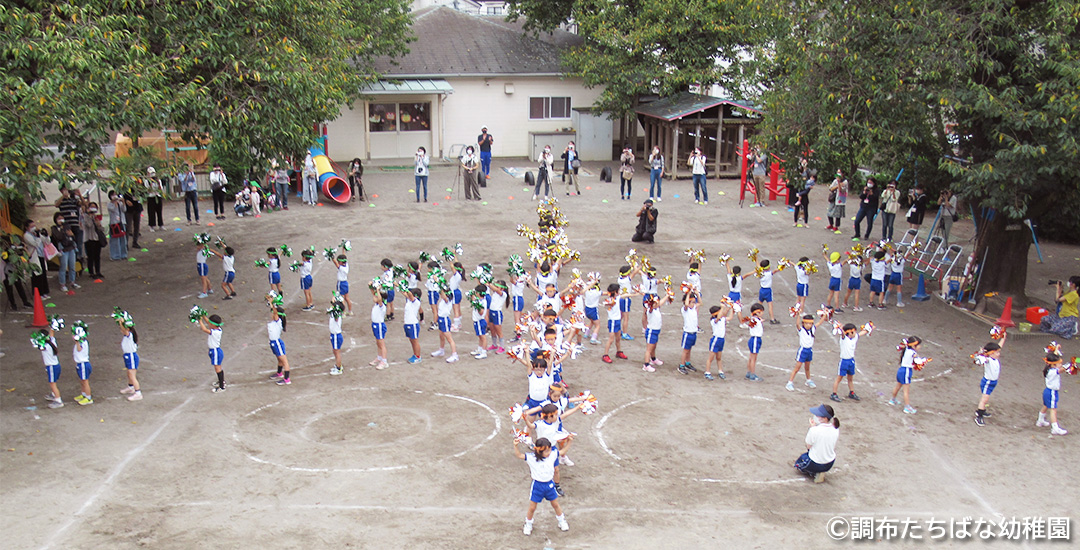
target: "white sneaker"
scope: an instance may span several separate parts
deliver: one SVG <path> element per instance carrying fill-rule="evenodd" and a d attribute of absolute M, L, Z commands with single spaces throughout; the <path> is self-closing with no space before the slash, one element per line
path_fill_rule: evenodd
<path fill-rule="evenodd" d="M 378 357 L 369 362 L 369 366 L 374 366 L 378 365 L 381 361 Z"/>
<path fill-rule="evenodd" d="M 481 354 L 481 350 L 482 349 L 478 348 L 471 351 L 470 350 L 470 355 L 475 356 L 477 356 L 480 352 Z"/>
<path fill-rule="evenodd" d="M 906 303 L 899 301 L 898 301 L 896 305 L 901 308 L 906 306 Z"/>
<path fill-rule="evenodd" d="M 1046 427 L 1050 426 L 1050 423 L 1044 420 L 1038 420 L 1035 425 L 1038 427 Z"/>
<path fill-rule="evenodd" d="M 208 297 L 208 294 L 203 292 L 201 292 L 196 296 L 199 298 L 204 298 Z"/>
<path fill-rule="evenodd" d="M 128 394 L 126 395 L 134 394 L 136 390 L 131 386 L 128 386 L 120 391 L 121 394 Z"/>
<path fill-rule="evenodd" d="M 1059 427 L 1052 427 L 1051 432 L 1052 435 L 1065 435 L 1069 432 L 1068 431 Z"/>
<path fill-rule="evenodd" d="M 787 391 L 791 392 L 795 391 L 794 384 L 790 381 L 786 383 L 785 388 Z"/>
<path fill-rule="evenodd" d="M 374 367 L 378 370 L 383 370 L 387 368 L 388 368 L 388 363 L 385 361 L 381 361 Z"/>
<path fill-rule="evenodd" d="M 523 530 L 523 534 L 527 536 L 532 534 L 533 526 L 531 522 L 526 522 L 524 525 Z"/>
<path fill-rule="evenodd" d="M 560 462 L 568 466 L 575 466 L 574 462 L 567 457 L 563 456 L 565 457 L 560 457 Z"/>
<path fill-rule="evenodd" d="M 339 375 L 343 374 L 343 367 L 339 367 L 335 366 L 330 368 L 330 375 Z"/>
<path fill-rule="evenodd" d="M 475 355 L 475 359 L 484 359 L 488 357 L 488 355 L 486 351 L 481 351 L 481 352 Z"/>
<path fill-rule="evenodd" d="M 459 359 L 458 355 L 455 353 L 446 358 L 446 362 L 449 363 L 456 363 Z"/>
<path fill-rule="evenodd" d="M 68 292 L 68 290 L 69 290 L 67 286 L 62 285 L 60 288 L 62 292 Z"/>
<path fill-rule="evenodd" d="M 135 392 L 126 398 L 130 401 L 135 401 L 142 400 L 143 398 L 141 391 L 135 391 Z"/>
<path fill-rule="evenodd" d="M 568 524 L 565 519 L 560 519 L 558 523 L 560 530 L 565 532 L 569 530 L 569 528 Z"/>
<path fill-rule="evenodd" d="M 445 355 L 445 350 L 441 348 L 433 352 L 431 352 L 431 356 L 434 357 L 441 357 Z"/>
<path fill-rule="evenodd" d="M 813 380 L 808 379 L 805 383 L 805 386 L 812 389 L 816 388 L 816 385 Z"/>
<path fill-rule="evenodd" d="M 592 338 L 588 342 L 592 345 L 599 345 L 600 343 L 600 341 L 598 339 Z"/>
<path fill-rule="evenodd" d="M 48 405 L 48 408 L 52 409 L 61 408 L 65 405 L 64 404 L 61 399 L 55 399 L 57 400 L 50 401 Z"/>
<path fill-rule="evenodd" d="M 56 401 L 59 399 L 56 395 L 51 392 L 44 396 L 47 401 Z"/>
<path fill-rule="evenodd" d="M 82 286 L 78 284 L 73 282 L 72 284 L 71 282 L 71 286 L 76 289 L 80 289 L 81 287 Z"/>

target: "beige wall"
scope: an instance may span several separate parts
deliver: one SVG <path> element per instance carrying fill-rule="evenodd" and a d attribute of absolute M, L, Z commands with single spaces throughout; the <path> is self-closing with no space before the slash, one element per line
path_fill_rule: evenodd
<path fill-rule="evenodd" d="M 388 133 L 375 134 L 367 132 L 367 101 L 358 101 L 354 110 L 344 109 L 340 117 L 327 125 L 330 156 L 336 160 L 347 160 L 353 158 L 408 158 L 423 139 L 430 139 L 429 153 L 436 155 L 447 154 L 453 144 L 474 144 L 481 127 L 486 124 L 494 138 L 493 157 L 526 157 L 531 147 L 529 132 L 545 132 L 573 126 L 572 119 L 529 120 L 529 97 L 571 97 L 571 107 L 590 107 L 599 95 L 600 89 L 585 89 L 576 78 L 564 80 L 557 77 L 470 77 L 466 78 L 447 78 L 455 92 L 445 97 L 441 114 L 437 95 L 423 96 L 379 96 L 370 102 L 401 102 L 430 101 L 432 105 L 432 130 L 429 135 L 401 133 L 395 136 Z M 507 84 L 513 87 L 513 93 L 507 93 Z"/>

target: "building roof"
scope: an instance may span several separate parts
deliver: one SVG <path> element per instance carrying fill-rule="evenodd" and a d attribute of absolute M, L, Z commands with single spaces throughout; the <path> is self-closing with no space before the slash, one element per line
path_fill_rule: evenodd
<path fill-rule="evenodd" d="M 375 63 L 375 69 L 388 78 L 416 78 L 450 76 L 527 75 L 558 75 L 563 73 L 560 55 L 563 48 L 582 43 L 582 39 L 576 35 L 560 30 L 535 36 L 523 31 L 521 22 L 509 23 L 498 17 L 470 15 L 441 5 L 416 10 L 411 28 L 416 40 L 408 45 L 410 53 L 397 58 L 380 58 Z"/>
<path fill-rule="evenodd" d="M 686 92 L 639 106 L 635 111 L 638 114 L 670 121 L 676 120 L 721 105 L 728 105 L 750 111 L 759 114 L 763 114 L 759 108 L 747 102 Z"/>
<path fill-rule="evenodd" d="M 368 95 L 389 95 L 412 94 L 452 94 L 454 89 L 445 79 L 407 79 L 405 80 L 379 80 L 374 82 L 362 89 L 361 93 Z"/>

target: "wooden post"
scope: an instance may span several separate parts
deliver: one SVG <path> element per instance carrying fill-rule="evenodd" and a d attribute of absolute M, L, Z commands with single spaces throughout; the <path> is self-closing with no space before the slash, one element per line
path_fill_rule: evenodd
<path fill-rule="evenodd" d="M 723 155 L 723 111 L 724 107 L 721 104 L 719 112 L 719 120 L 716 132 L 716 153 L 715 157 L 717 165 L 716 167 L 717 177 L 718 177 L 721 170 L 721 165 L 724 160 Z"/>
<path fill-rule="evenodd" d="M 681 164 L 678 148 L 679 140 L 680 122 L 676 120 L 672 130 L 672 158 L 673 160 L 672 164 L 673 168 L 672 177 L 673 180 L 678 178 L 678 170 Z"/>

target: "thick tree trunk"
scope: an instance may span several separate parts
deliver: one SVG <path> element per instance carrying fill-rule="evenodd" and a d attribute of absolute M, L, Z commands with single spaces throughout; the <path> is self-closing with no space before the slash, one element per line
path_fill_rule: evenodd
<path fill-rule="evenodd" d="M 1026 307 L 1027 301 L 1025 293 L 1029 250 L 1032 242 L 1030 229 L 1021 221 L 1009 220 L 999 212 L 990 221 L 984 218 L 979 221 L 979 229 L 976 241 L 975 256 L 978 261 L 985 257 L 981 270 L 981 276 L 976 289 L 976 298 L 981 303 L 985 298 L 986 294 L 995 292 L 1014 299 L 1014 308 Z"/>

